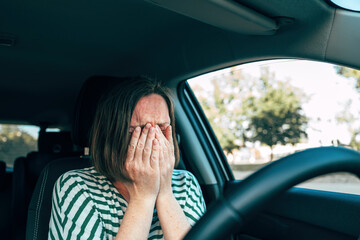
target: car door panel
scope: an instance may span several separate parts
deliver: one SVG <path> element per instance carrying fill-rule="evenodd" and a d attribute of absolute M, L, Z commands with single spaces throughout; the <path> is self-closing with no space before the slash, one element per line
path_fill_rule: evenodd
<path fill-rule="evenodd" d="M 249 239 L 250 236 L 256 239 L 357 239 L 360 233 L 360 196 L 357 195 L 331 192 L 298 188 L 293 188 L 272 201 L 267 206 L 262 213 L 259 214 L 245 226 L 243 231 L 236 236 L 239 239 Z M 234 182 L 227 184 L 230 185 L 234 184 Z"/>

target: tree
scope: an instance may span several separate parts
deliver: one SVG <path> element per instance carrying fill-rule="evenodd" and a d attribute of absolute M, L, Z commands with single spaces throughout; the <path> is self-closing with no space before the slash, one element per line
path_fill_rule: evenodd
<path fill-rule="evenodd" d="M 351 135 L 351 139 L 349 145 L 353 148 L 357 150 L 360 150 L 360 127 L 355 125 L 357 121 L 358 123 L 359 118 L 354 115 L 350 110 L 352 103 L 352 101 L 348 101 L 345 105 L 343 111 L 338 114 L 337 117 L 337 122 L 347 124 L 348 128 L 349 131 Z M 338 66 L 334 66 L 334 67 L 338 75 L 345 77 L 344 78 L 352 79 L 356 80 L 355 87 L 360 93 L 360 71 L 358 70 L 346 67 Z"/>
<path fill-rule="evenodd" d="M 249 121 L 247 131 L 247 140 L 255 142 L 255 141 L 259 141 L 264 144 L 268 145 L 271 149 L 271 155 L 270 160 L 273 161 L 273 154 L 272 150 L 274 145 L 279 144 L 285 145 L 289 143 L 293 145 L 300 142 L 301 139 L 307 137 L 305 129 L 307 125 L 308 121 L 307 117 L 302 112 L 299 90 L 294 88 L 286 82 L 277 81 L 276 85 L 274 79 L 274 74 L 270 73 L 268 68 L 262 68 L 262 75 L 260 79 L 262 83 L 262 94 L 258 96 L 251 96 L 244 102 L 243 107 L 244 111 L 247 115 Z"/>
<path fill-rule="evenodd" d="M 0 159 L 6 162 L 8 166 L 12 166 L 13 162 L 17 157 L 25 155 L 29 152 L 34 151 L 37 147 L 37 143 L 36 139 L 26 132 L 20 129 L 15 125 L 1 125 L 0 138 Z"/>
<path fill-rule="evenodd" d="M 200 84 L 192 85 L 192 88 L 209 121 L 209 122 L 217 137 L 221 146 L 227 153 L 231 153 L 233 150 L 245 145 L 245 143 L 243 135 L 245 130 L 243 122 L 245 121 L 245 114 L 242 112 L 241 103 L 249 94 L 252 91 L 254 83 L 253 79 L 249 76 L 243 75 L 242 71 L 236 67 L 233 67 L 229 73 L 216 77 L 211 80 L 211 90 L 205 90 Z"/>
<path fill-rule="evenodd" d="M 350 100 L 345 103 L 343 110 L 337 114 L 336 119 L 338 123 L 342 123 L 347 125 L 348 131 L 350 132 L 351 136 L 350 142 L 349 144 L 352 148 L 356 150 L 360 150 L 360 140 L 359 142 L 360 136 L 360 131 L 359 124 L 355 124 L 359 121 L 359 117 L 355 116 L 354 113 L 353 114 L 351 110 L 352 104 L 352 100 Z"/>
<path fill-rule="evenodd" d="M 337 73 L 338 74 L 346 78 L 352 78 L 356 80 L 356 86 L 355 84 L 356 89 L 360 90 L 360 71 L 358 70 L 346 67 L 338 66 L 334 66 L 335 69 Z"/>
<path fill-rule="evenodd" d="M 294 144 L 300 141 L 300 138 L 306 136 L 304 129 L 308 119 L 302 113 L 300 99 L 304 96 L 300 91 L 294 88 L 289 84 L 276 81 L 273 73 L 270 73 L 268 68 L 261 68 L 262 74 L 260 79 L 244 74 L 241 70 L 234 67 L 230 72 L 220 77 L 213 78 L 211 82 L 212 90 L 207 93 L 201 85 L 192 86 L 195 93 L 222 147 L 225 151 L 230 153 L 235 149 L 245 146 L 245 142 L 252 142 L 259 141 L 271 147 L 278 143 L 283 144 L 289 143 Z"/>

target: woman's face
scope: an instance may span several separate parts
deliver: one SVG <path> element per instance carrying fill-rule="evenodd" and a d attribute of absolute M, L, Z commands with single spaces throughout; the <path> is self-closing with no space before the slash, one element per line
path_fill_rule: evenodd
<path fill-rule="evenodd" d="M 155 94 L 151 94 L 151 95 L 141 98 L 135 107 L 131 120 L 130 125 L 129 133 L 132 133 L 137 126 L 140 126 L 142 129 L 149 122 L 154 128 L 157 124 L 163 131 L 170 125 L 170 120 L 168 107 L 166 102 L 162 96 Z"/>

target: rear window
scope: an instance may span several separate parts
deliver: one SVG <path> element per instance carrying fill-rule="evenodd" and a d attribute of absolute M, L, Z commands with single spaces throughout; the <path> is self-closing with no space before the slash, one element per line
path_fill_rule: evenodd
<path fill-rule="evenodd" d="M 12 169 L 15 159 L 21 156 L 26 156 L 29 152 L 33 151 L 37 151 L 37 142 L 39 127 L 26 125 L 0 124 L 0 161 L 4 161 L 6 164 L 8 169 Z"/>

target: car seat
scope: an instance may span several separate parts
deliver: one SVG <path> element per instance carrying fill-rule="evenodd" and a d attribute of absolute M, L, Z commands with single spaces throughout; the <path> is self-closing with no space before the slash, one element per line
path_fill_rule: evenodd
<path fill-rule="evenodd" d="M 58 159 L 48 164 L 42 172 L 37 183 L 29 206 L 26 233 L 26 239 L 31 239 L 35 240 L 42 239 L 47 239 L 48 235 L 51 207 L 51 203 L 53 187 L 57 179 L 64 173 L 70 170 L 84 168 L 90 166 L 90 162 L 86 152 L 82 156 L 76 157 Z M 86 81 L 79 93 L 76 108 L 73 126 L 73 140 L 76 145 L 86 151 L 88 147 L 89 132 L 94 116 L 98 100 L 104 92 L 109 90 L 118 84 L 121 84 L 121 79 L 108 77 L 93 77 Z"/>
<path fill-rule="evenodd" d="M 11 203 L 11 173 L 6 172 L 6 164 L 4 161 L 0 161 L 0 214 L 0 227 L 1 239 L 10 239 L 10 221 L 9 221 L 11 213 L 10 214 L 10 209 L 9 207 Z"/>
<path fill-rule="evenodd" d="M 37 181 L 44 167 L 50 162 L 60 157 L 78 155 L 80 154 L 73 151 L 73 146 L 70 132 L 46 132 L 44 131 L 39 133 L 38 146 L 38 151 L 28 153 L 26 157 L 20 157 L 15 160 L 13 172 L 12 200 L 11 207 L 11 215 L 12 237 L 15 240 L 21 240 L 25 239 L 27 215 L 28 207 Z"/>

